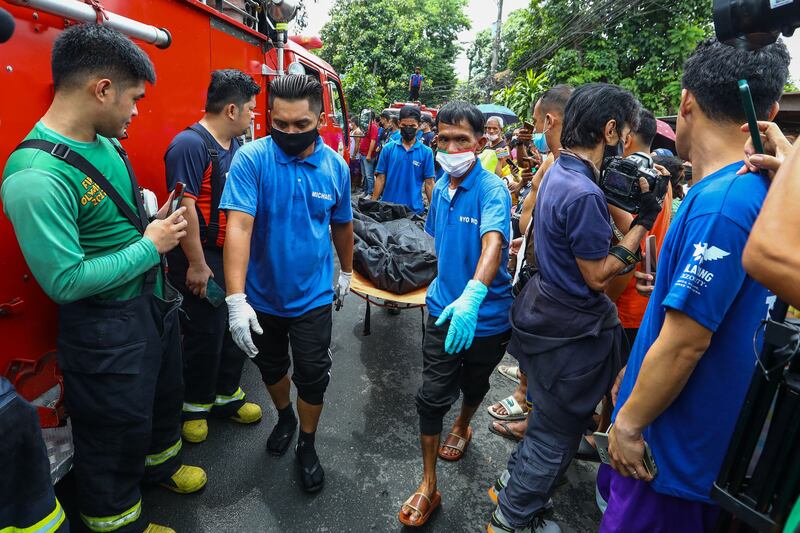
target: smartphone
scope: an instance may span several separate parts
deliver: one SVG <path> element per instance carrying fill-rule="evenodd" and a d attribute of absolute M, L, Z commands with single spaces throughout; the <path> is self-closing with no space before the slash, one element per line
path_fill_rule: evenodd
<path fill-rule="evenodd" d="M 226 295 L 224 290 L 220 286 L 213 278 L 209 277 L 207 284 L 206 291 L 205 299 L 214 307 L 219 307 L 225 300 Z"/>
<path fill-rule="evenodd" d="M 608 432 L 594 432 L 593 435 L 596 449 L 600 458 L 603 463 L 607 464 L 611 464 L 610 458 L 608 452 L 608 447 L 609 443 L 608 438 Z M 611 427 L 607 430 L 610 431 Z"/>
<path fill-rule="evenodd" d="M 594 432 L 593 435 L 597 451 L 600 458 L 603 463 L 607 464 L 611 463 L 608 451 L 608 446 L 609 440 L 608 435 L 611 430 L 612 424 L 606 432 Z M 652 477 L 656 477 L 658 470 L 651 450 L 648 443 L 645 441 L 644 446 L 643 465 L 645 469 Z"/>
<path fill-rule="evenodd" d="M 656 271 L 657 263 L 656 238 L 653 234 L 646 238 L 645 249 L 645 266 L 647 275 L 654 275 Z M 653 286 L 653 281 L 646 281 L 646 286 Z"/>
<path fill-rule="evenodd" d="M 535 131 L 535 127 L 532 123 L 527 121 L 523 121 L 524 128 L 532 133 Z"/>
<path fill-rule="evenodd" d="M 185 182 L 178 182 L 175 187 L 172 193 L 172 200 L 169 211 L 167 215 L 168 216 L 175 212 L 180 206 L 184 196 L 185 190 Z"/>

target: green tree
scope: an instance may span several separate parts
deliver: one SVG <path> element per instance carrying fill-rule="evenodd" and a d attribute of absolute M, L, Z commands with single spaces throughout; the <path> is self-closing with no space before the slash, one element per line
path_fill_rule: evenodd
<path fill-rule="evenodd" d="M 532 116 L 533 107 L 537 100 L 548 87 L 547 74 L 544 72 L 537 74 L 532 70 L 528 70 L 516 79 L 513 84 L 494 93 L 493 98 L 495 102 L 508 107 L 517 114 L 521 120 L 529 120 Z"/>
<path fill-rule="evenodd" d="M 711 2 L 696 0 L 676 0 L 666 3 L 655 0 L 632 0 L 628 2 L 609 0 L 549 0 L 541 2 L 534 0 L 524 12 L 523 20 L 509 58 L 509 68 L 521 75 L 530 69 L 547 73 L 548 84 L 567 83 L 575 85 L 590 82 L 606 82 L 619 84 L 635 93 L 646 107 L 658 114 L 673 114 L 680 98 L 680 77 L 683 63 L 699 41 L 712 33 Z"/>
<path fill-rule="evenodd" d="M 457 83 L 453 64 L 460 49 L 456 35 L 470 24 L 463 11 L 467 0 L 337 0 L 331 9 L 329 22 L 322 28 L 321 36 L 325 45 L 319 54 L 341 74 L 347 75 L 351 69 L 362 67 L 375 78 L 382 92 L 374 93 L 375 98 L 384 98 L 385 103 L 395 100 L 405 100 L 408 96 L 408 80 L 414 66 L 420 66 L 426 79 L 420 99 L 425 104 L 437 104 L 449 96 Z M 369 86 L 374 80 L 353 75 L 350 82 L 350 90 L 362 95 L 371 93 Z M 355 98 L 345 91 L 349 100 Z"/>
<path fill-rule="evenodd" d="M 348 104 L 349 113 L 357 115 L 364 109 L 380 110 L 384 106 L 386 99 L 383 87 L 381 86 L 379 78 L 368 70 L 366 66 L 361 63 L 354 63 L 341 77 L 342 85 Z"/>

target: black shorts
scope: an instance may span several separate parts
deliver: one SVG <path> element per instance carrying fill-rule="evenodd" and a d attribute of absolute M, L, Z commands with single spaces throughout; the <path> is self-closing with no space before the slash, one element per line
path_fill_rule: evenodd
<path fill-rule="evenodd" d="M 463 394 L 464 405 L 473 407 L 480 404 L 489 389 L 489 379 L 495 367 L 503 357 L 510 335 L 510 330 L 499 334 L 483 337 L 475 337 L 470 348 L 455 354 L 447 354 L 444 348 L 449 323 L 441 327 L 434 326 L 438 317 L 428 317 L 423 345 L 423 382 L 417 393 L 416 401 L 418 413 L 420 417 L 420 430 L 423 435 L 435 435 L 442 431 L 442 419 L 459 397 L 459 391 Z"/>
<path fill-rule="evenodd" d="M 332 320 L 332 306 L 328 304 L 311 310 L 297 317 L 283 317 L 257 312 L 258 320 L 263 330 L 263 335 L 252 334 L 253 340 L 259 352 L 253 360 L 261 372 L 263 381 L 269 386 L 276 384 L 286 375 L 292 362 L 294 366 L 292 380 L 297 388 L 299 398 L 312 405 L 318 405 L 323 402 L 324 394 L 330 379 L 332 360 L 329 348 L 331 340 Z M 292 359 L 290 362 L 289 347 L 291 342 Z"/>

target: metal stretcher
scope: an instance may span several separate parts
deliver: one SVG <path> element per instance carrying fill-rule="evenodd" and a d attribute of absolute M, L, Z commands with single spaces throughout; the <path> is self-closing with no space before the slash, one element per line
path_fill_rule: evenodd
<path fill-rule="evenodd" d="M 424 332 L 424 312 L 427 287 L 421 288 L 412 292 L 400 295 L 376 288 L 369 280 L 354 270 L 350 288 L 352 293 L 366 301 L 366 308 L 363 333 L 364 337 L 371 334 L 371 305 L 397 310 L 420 309 L 422 317 Z"/>

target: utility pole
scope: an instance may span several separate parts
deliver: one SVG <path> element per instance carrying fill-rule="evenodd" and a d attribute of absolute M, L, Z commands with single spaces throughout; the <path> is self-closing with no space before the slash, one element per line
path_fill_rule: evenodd
<path fill-rule="evenodd" d="M 497 72 L 498 60 L 498 56 L 500 45 L 501 31 L 503 4 L 503 0 L 496 0 L 498 9 L 497 10 L 497 17 L 495 27 L 494 43 L 492 53 L 490 73 L 492 84 L 494 81 L 494 76 Z"/>
<path fill-rule="evenodd" d="M 467 102 L 471 102 L 470 91 L 471 79 L 472 63 L 472 59 L 470 56 L 469 60 L 468 77 L 467 85 L 466 98 Z"/>

